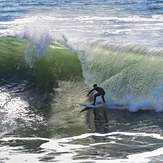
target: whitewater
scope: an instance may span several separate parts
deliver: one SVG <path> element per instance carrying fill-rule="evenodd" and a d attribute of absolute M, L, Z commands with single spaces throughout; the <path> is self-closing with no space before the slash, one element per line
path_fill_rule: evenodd
<path fill-rule="evenodd" d="M 0 163 L 27 162 L 27 163 L 52 162 L 87 162 L 91 163 L 112 162 L 136 162 L 163 162 L 163 156 L 163 69 L 163 2 L 152 0 L 139 1 L 131 0 L 128 1 L 124 0 L 86 0 L 82 1 L 78 0 L 51 0 L 47 1 L 39 0 L 26 0 L 21 2 L 14 0 L 6 1 L 2 0 L 0 3 Z M 107 106 L 103 108 L 88 109 L 78 105 L 77 103 L 88 103 L 93 101 L 93 92 L 91 98 L 85 97 L 95 83 L 104 88 Z M 102 100 L 99 97 L 97 101 Z"/>

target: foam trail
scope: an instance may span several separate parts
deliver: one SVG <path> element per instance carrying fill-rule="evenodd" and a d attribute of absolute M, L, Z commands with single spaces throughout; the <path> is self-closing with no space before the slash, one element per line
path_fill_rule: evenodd
<path fill-rule="evenodd" d="M 41 145 L 41 148 L 56 150 L 57 153 L 64 153 L 61 155 L 57 155 L 59 156 L 55 159 L 59 160 L 59 162 L 63 162 L 68 160 L 71 160 L 71 162 L 76 162 L 76 161 L 72 159 L 74 157 L 79 153 L 75 151 L 84 150 L 91 147 L 93 147 L 92 148 L 100 145 L 104 145 L 109 146 L 109 144 L 117 144 L 116 140 L 120 140 L 124 139 L 125 136 L 127 140 L 130 137 L 134 138 L 132 140 L 143 137 L 149 137 L 153 139 L 162 141 L 163 139 L 163 137 L 162 136 L 158 134 L 148 133 L 137 133 L 119 132 L 113 132 L 104 134 L 94 133 L 86 133 L 78 136 L 63 138 L 59 139 L 51 140 L 48 142 Z M 157 156 L 161 154 L 161 152 L 160 154 L 161 149 L 157 149 L 155 150 L 150 152 L 146 152 L 140 154 L 128 155 L 127 158 L 129 159 L 115 159 L 115 163 L 116 162 L 120 160 L 129 162 L 134 160 L 137 155 L 139 157 L 137 158 L 144 159 L 146 162 L 146 158 L 149 162 L 151 156 Z M 97 143 L 95 142 L 88 145 L 82 145 L 75 143 L 74 145 L 73 141 L 81 140 L 83 139 L 87 139 L 92 136 L 95 137 L 108 138 L 112 140 L 100 143 Z M 83 160 L 81 159 L 77 161 L 77 162 L 88 161 L 93 161 L 93 159 L 88 160 L 90 159 Z M 159 151 L 159 153 L 156 153 L 156 151 Z M 101 161 L 103 160 L 99 160 L 99 162 Z M 112 162 L 113 160 L 109 161 Z M 147 158 L 144 157 L 148 156 L 147 157 Z"/>

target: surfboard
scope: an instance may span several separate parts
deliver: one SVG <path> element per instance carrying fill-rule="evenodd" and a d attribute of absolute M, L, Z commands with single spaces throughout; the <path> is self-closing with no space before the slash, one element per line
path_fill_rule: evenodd
<path fill-rule="evenodd" d="M 105 103 L 97 103 L 94 105 L 91 104 L 93 103 L 77 103 L 80 105 L 86 107 L 93 108 L 104 107 L 105 105 Z"/>

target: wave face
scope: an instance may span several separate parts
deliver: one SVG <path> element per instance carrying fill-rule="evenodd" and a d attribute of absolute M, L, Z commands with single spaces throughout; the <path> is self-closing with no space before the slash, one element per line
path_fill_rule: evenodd
<path fill-rule="evenodd" d="M 86 80 L 86 84 L 91 88 L 94 83 L 96 83 L 101 86 L 106 90 L 107 94 L 107 100 L 117 102 L 124 105 L 129 105 L 129 109 L 132 111 L 135 111 L 139 109 L 153 109 L 162 110 L 163 82 L 162 84 L 163 73 L 162 75 L 163 67 L 163 63 L 162 58 L 163 54 L 162 50 L 140 46 L 127 45 L 107 42 L 105 41 L 85 41 L 84 46 L 77 47 L 80 52 L 80 58 L 82 65 L 83 70 L 83 74 Z"/>
<path fill-rule="evenodd" d="M 72 44 L 71 47 L 75 52 L 71 52 L 66 46 L 70 46 L 70 44 L 65 46 L 58 43 L 51 43 L 51 39 L 46 37 L 37 39 L 34 38 L 24 37 L 24 39 L 15 37 L 2 37 L 0 46 L 1 54 L 1 68 L 2 84 L 4 79 L 11 80 L 15 77 L 30 81 L 34 85 L 41 90 L 51 91 L 54 87 L 58 87 L 58 80 L 67 80 L 84 76 L 86 84 L 91 88 L 94 83 L 96 83 L 104 88 L 107 93 L 106 98 L 109 106 L 114 103 L 126 109 L 127 108 L 131 111 L 154 109 L 155 110 L 162 110 L 163 100 L 162 102 L 163 91 L 162 80 L 163 76 L 162 73 L 163 69 L 162 58 L 163 52 L 157 48 L 149 48 L 141 46 L 126 45 L 104 41 L 82 40 Z"/>
<path fill-rule="evenodd" d="M 35 80 L 39 84 L 47 84 L 54 83 L 58 80 L 65 79 L 67 79 L 73 76 L 77 75 L 81 76 L 81 68 L 80 63 L 77 57 L 73 52 L 69 52 L 69 49 L 57 43 L 47 43 L 46 40 L 32 40 L 32 41 L 27 38 L 21 39 L 23 38 L 13 37 L 1 37 L 0 40 L 1 41 L 0 46 L 0 50 L 1 56 L 0 54 L 1 77 L 2 75 L 4 79 L 5 78 L 12 75 L 13 76 L 15 75 L 22 76 L 25 78 L 31 78 L 31 80 Z"/>

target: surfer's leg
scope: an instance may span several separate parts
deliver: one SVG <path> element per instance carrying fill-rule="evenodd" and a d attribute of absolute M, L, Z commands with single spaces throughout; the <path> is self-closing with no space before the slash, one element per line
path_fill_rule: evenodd
<path fill-rule="evenodd" d="M 105 103 L 105 99 L 103 95 L 101 96 L 104 103 Z"/>
<path fill-rule="evenodd" d="M 96 100 L 96 96 L 94 94 L 94 103 L 91 105 L 95 105 Z"/>
<path fill-rule="evenodd" d="M 105 103 L 105 97 L 104 99 L 105 92 L 101 97 L 104 103 Z"/>
<path fill-rule="evenodd" d="M 91 105 L 95 105 L 97 95 L 98 96 L 99 96 L 101 95 L 97 93 L 97 94 L 94 95 L 94 103 Z"/>

